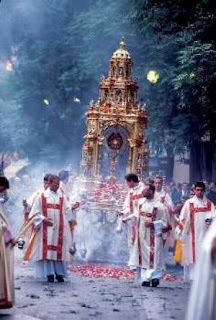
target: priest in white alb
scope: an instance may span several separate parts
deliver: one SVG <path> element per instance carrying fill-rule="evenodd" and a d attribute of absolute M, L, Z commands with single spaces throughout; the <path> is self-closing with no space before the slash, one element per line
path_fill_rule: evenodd
<path fill-rule="evenodd" d="M 59 188 L 59 176 L 52 175 L 50 178 L 50 187 L 46 190 L 35 199 L 33 206 L 29 215 L 29 223 L 33 223 L 34 227 L 25 255 L 25 259 L 35 261 L 36 277 L 42 278 L 47 277 L 48 282 L 54 282 L 55 277 L 58 282 L 64 282 L 64 279 L 67 275 L 67 262 L 70 261 L 70 255 L 69 251 L 72 241 L 70 230 L 68 222 L 72 220 L 72 209 L 66 197 Z"/>
<path fill-rule="evenodd" d="M 163 206 L 164 204 L 165 209 L 167 213 L 167 217 L 169 221 L 169 229 L 167 233 L 167 237 L 168 236 L 171 230 L 172 224 L 172 219 L 173 203 L 171 198 L 169 194 L 164 190 L 163 185 L 163 178 L 160 176 L 156 176 L 154 180 L 155 192 L 155 196 L 154 194 L 155 199 L 159 200 L 160 201 Z"/>
<path fill-rule="evenodd" d="M 29 214 L 33 205 L 34 202 L 38 195 L 42 194 L 49 186 L 49 180 L 51 176 L 51 174 L 47 174 L 44 176 L 43 183 L 43 187 L 38 190 L 31 195 L 27 200 L 25 199 L 23 199 L 24 215 L 24 221 L 27 222 L 29 217 Z"/>
<path fill-rule="evenodd" d="M 154 180 L 155 192 L 155 198 L 157 199 L 168 208 L 169 212 L 173 210 L 173 204 L 172 200 L 170 196 L 163 188 L 163 179 L 162 177 L 157 175 Z"/>
<path fill-rule="evenodd" d="M 144 185 L 141 181 L 140 183 L 137 175 L 133 173 L 130 173 L 125 176 L 126 183 L 130 190 L 129 190 L 123 205 L 123 216 L 122 216 L 120 221 L 126 222 L 127 226 L 128 247 L 129 249 L 129 260 L 130 258 L 131 252 L 135 239 L 136 225 L 136 221 L 135 217 L 133 217 L 135 213 L 135 208 L 136 208 L 138 204 L 138 200 L 143 197 L 143 196 L 142 192 L 144 188 Z M 131 266 L 131 268 L 132 268 L 136 266 Z M 130 219 L 127 217 L 131 217 Z"/>
<path fill-rule="evenodd" d="M 154 185 L 150 183 L 146 183 L 143 192 L 143 197 L 138 200 L 138 205 L 135 209 L 136 223 L 135 237 L 134 244 L 132 248 L 129 262 L 129 266 L 135 266 L 141 269 L 141 281 L 143 286 L 148 286 L 152 285 L 154 287 L 158 286 L 160 279 L 162 275 L 163 263 L 163 253 L 162 230 L 167 227 L 167 216 L 163 206 L 161 204 L 154 196 L 155 189 Z"/>
<path fill-rule="evenodd" d="M 155 199 L 158 199 L 164 207 L 165 210 L 167 215 L 168 222 L 168 226 L 167 228 L 163 230 L 163 236 L 162 234 L 164 249 L 164 258 L 167 263 L 173 262 L 174 260 L 174 243 L 175 245 L 174 234 L 175 222 L 173 212 L 173 208 L 174 208 L 172 200 L 169 194 L 164 190 L 163 185 L 163 179 L 161 176 L 157 175 L 154 180 L 155 192 Z"/>
<path fill-rule="evenodd" d="M 185 280 L 193 280 L 194 266 L 199 256 L 203 240 L 208 228 L 209 223 L 215 215 L 215 208 L 213 203 L 205 197 L 205 184 L 202 182 L 197 182 L 195 186 L 195 195 L 191 198 L 186 201 L 181 211 L 178 224 L 176 228 L 176 237 L 181 236 L 182 240 L 182 248 L 183 254 L 182 259 L 182 263 L 184 267 L 184 276 Z"/>

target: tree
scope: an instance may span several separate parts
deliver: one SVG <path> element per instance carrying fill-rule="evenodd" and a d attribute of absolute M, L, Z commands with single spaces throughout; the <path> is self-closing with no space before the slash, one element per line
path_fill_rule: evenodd
<path fill-rule="evenodd" d="M 30 124 L 28 139 L 23 139 L 22 148 L 29 157 L 36 158 L 47 155 L 55 150 L 59 154 L 66 155 L 81 148 L 83 135 L 85 131 L 85 126 L 83 114 L 90 100 L 97 98 L 98 84 L 100 76 L 107 67 L 109 55 L 112 50 L 107 51 L 107 58 L 104 54 L 107 48 L 115 48 L 122 34 L 125 23 L 122 12 L 116 2 L 110 0 L 105 7 L 103 1 L 83 1 L 82 6 L 77 2 L 66 0 L 60 2 L 55 0 L 36 1 L 11 0 L 10 18 L 3 20 L 2 25 L 9 30 L 9 40 L 6 35 L 7 45 L 6 56 L 11 56 L 11 47 L 16 46 L 16 62 L 13 66 L 13 76 L 9 84 L 13 99 L 19 102 L 21 108 L 19 112 L 23 113 Z M 15 25 L 11 25 L 10 21 L 16 21 Z M 9 9 L 5 7 L 2 13 L 4 17 L 4 10 Z M 115 29 L 119 29 L 119 34 L 116 33 Z"/>
<path fill-rule="evenodd" d="M 186 147 L 199 153 L 199 176 L 204 178 L 207 174 L 202 168 L 208 168 L 208 175 L 212 176 L 215 170 L 213 163 L 209 164 L 200 158 L 209 158 L 204 151 L 211 151 L 214 159 L 215 121 L 214 103 L 215 99 L 215 43 L 214 39 L 215 15 L 213 1 L 207 0 L 192 1 L 180 0 L 134 0 L 114 1 L 90 0 L 76 1 L 64 0 L 60 2 L 56 0 L 11 0 L 0 4 L 0 26 L 3 31 L 0 35 L 0 59 L 6 63 L 7 58 L 12 61 L 13 69 L 8 78 L 3 80 L 1 89 L 4 97 L 2 104 L 8 103 L 9 98 L 11 107 L 17 120 L 14 126 L 19 134 L 19 148 L 27 155 L 36 160 L 40 156 L 49 158 L 49 154 L 65 158 L 72 153 L 81 150 L 82 138 L 85 132 L 84 113 L 90 100 L 98 98 L 98 85 L 100 76 L 108 70 L 108 61 L 122 35 L 126 35 L 126 42 L 134 63 L 134 75 L 140 79 L 140 96 L 147 105 L 150 116 L 148 139 L 158 155 L 163 145 L 168 155 L 170 166 L 167 173 L 171 172 L 174 154 L 184 153 Z M 150 69 L 159 73 L 159 81 L 153 85 L 145 79 Z M 208 146 L 200 140 L 209 133 L 210 137 Z M 1 113 L 7 120 L 6 109 L 2 108 Z M 23 131 L 23 119 L 26 123 Z"/>
<path fill-rule="evenodd" d="M 191 167 L 196 169 L 191 171 L 191 180 L 207 178 L 214 178 L 213 173 L 214 171 L 212 161 L 215 157 L 213 152 L 209 152 L 210 149 L 214 152 L 215 131 L 214 123 L 215 117 L 214 104 L 215 106 L 215 61 L 216 63 L 214 32 L 216 19 L 214 6 L 214 2 L 210 0 L 202 1 L 187 1 L 183 0 L 173 1 L 174 0 L 162 1 L 152 0 L 146 1 L 138 0 L 134 2 L 134 11 L 132 15 L 133 21 L 138 25 L 142 36 L 145 38 L 147 34 L 152 36 L 152 46 L 161 48 L 163 59 L 167 72 L 164 81 L 168 89 L 167 92 L 159 93 L 160 98 L 159 105 L 164 112 L 157 114 L 158 120 L 154 112 L 156 101 L 154 96 L 150 95 L 153 102 L 153 108 L 150 103 L 150 111 L 153 115 L 156 124 L 164 123 L 163 127 L 159 125 L 165 135 L 173 139 L 168 139 L 175 153 L 179 153 L 184 150 L 185 146 L 189 148 L 191 152 Z M 204 135 L 210 131 L 210 140 L 211 148 L 207 147 L 208 151 L 208 156 L 205 155 L 205 147 L 202 141 Z M 164 59 L 164 54 L 168 53 L 169 60 Z M 164 108 L 167 100 L 171 102 Z M 199 161 L 196 167 L 195 159 Z M 162 133 L 160 136 L 165 137 Z M 167 118 L 167 122 L 163 121 Z M 208 168 L 207 172 L 204 168 Z"/>

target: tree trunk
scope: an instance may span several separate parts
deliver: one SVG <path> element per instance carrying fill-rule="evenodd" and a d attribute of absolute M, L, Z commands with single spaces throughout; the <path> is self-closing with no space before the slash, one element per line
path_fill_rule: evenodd
<path fill-rule="evenodd" d="M 190 152 L 190 183 L 193 183 L 197 181 L 202 181 L 203 177 L 202 178 L 201 160 L 201 147 L 200 142 L 196 141 L 194 141 L 191 147 Z"/>
<path fill-rule="evenodd" d="M 202 163 L 201 167 L 203 180 L 210 182 L 212 181 L 212 169 L 213 151 L 213 144 L 210 142 L 204 142 L 201 144 L 202 154 Z"/>
<path fill-rule="evenodd" d="M 173 176 L 174 164 L 174 156 L 171 156 L 167 157 L 167 162 L 166 171 L 165 176 L 166 174 L 166 180 L 170 182 L 173 180 Z"/>
<path fill-rule="evenodd" d="M 212 156 L 213 154 L 212 159 L 212 175 L 211 180 L 212 182 L 216 182 L 216 143 L 213 143 L 212 150 Z"/>
<path fill-rule="evenodd" d="M 216 144 L 208 141 L 209 142 L 199 142 L 197 141 L 193 143 L 193 144 L 190 151 L 190 182 L 193 183 L 197 181 L 201 181 L 205 180 L 209 182 L 216 181 Z"/>

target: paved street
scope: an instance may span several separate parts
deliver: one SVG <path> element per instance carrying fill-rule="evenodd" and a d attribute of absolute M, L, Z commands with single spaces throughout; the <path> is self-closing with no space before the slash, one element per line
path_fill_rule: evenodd
<path fill-rule="evenodd" d="M 187 302 L 189 289 L 189 285 L 179 282 L 162 282 L 159 288 L 144 288 L 131 280 L 119 280 L 107 278 L 100 279 L 82 277 L 76 274 L 71 274 L 68 282 L 64 283 L 56 283 L 49 285 L 45 282 L 39 281 L 33 278 L 33 272 L 31 268 L 22 268 L 18 267 L 16 270 L 16 280 L 15 284 L 16 290 L 16 306 L 12 309 L 0 311 L 0 316 L 1 320 L 21 320 L 42 319 L 47 320 L 62 319 L 77 319 L 84 320 L 96 318 L 97 319 L 117 319 L 156 320 L 154 319 L 166 320 L 171 319 L 180 320 L 184 319 L 185 310 Z"/>

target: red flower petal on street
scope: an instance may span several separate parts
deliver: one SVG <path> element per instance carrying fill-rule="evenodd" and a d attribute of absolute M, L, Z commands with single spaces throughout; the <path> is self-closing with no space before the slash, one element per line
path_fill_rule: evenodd
<path fill-rule="evenodd" d="M 84 277 L 97 278 L 105 278 L 124 279 L 134 279 L 136 274 L 135 271 L 122 267 L 116 267 L 108 266 L 97 264 L 84 264 L 82 265 L 78 265 L 70 266 L 69 268 L 69 272 L 78 274 Z M 183 280 L 179 277 L 173 274 L 165 274 L 161 277 L 163 281 L 175 281 L 179 282 Z"/>

